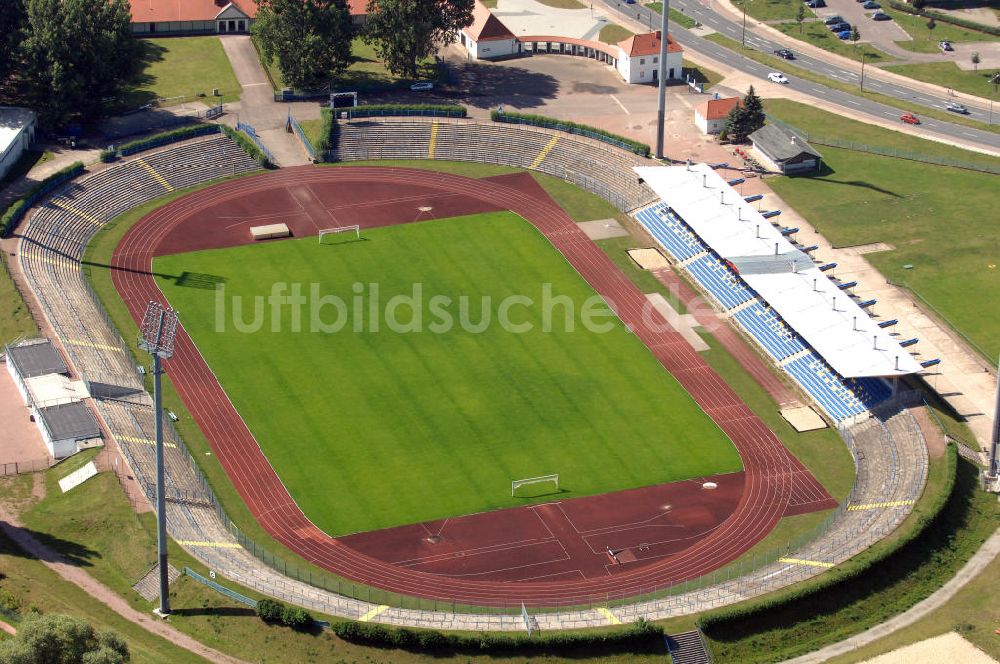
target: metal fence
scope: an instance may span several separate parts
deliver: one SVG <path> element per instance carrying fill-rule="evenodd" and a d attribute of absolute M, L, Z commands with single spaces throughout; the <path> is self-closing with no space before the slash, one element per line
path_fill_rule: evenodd
<path fill-rule="evenodd" d="M 356 119 L 370 117 L 438 117 L 465 118 L 467 114 L 466 108 L 459 108 L 454 110 L 436 109 L 403 108 L 395 109 L 366 109 L 363 105 L 334 111 L 346 115 L 348 119 Z"/>
<path fill-rule="evenodd" d="M 257 147 L 271 164 L 275 164 L 277 163 L 273 155 L 267 147 L 263 143 L 256 132 L 255 128 L 245 123 L 237 122 L 236 126 L 236 130 L 241 132 L 249 138 Z"/>
<path fill-rule="evenodd" d="M 40 459 L 26 460 L 0 464 L 0 476 L 6 476 L 31 473 L 48 469 L 53 464 L 49 458 Z"/>
<path fill-rule="evenodd" d="M 316 151 L 312 143 L 299 124 L 290 113 L 287 121 L 294 133 L 300 140 L 310 157 L 314 162 L 317 161 Z"/>
<path fill-rule="evenodd" d="M 551 122 L 514 116 L 503 113 L 493 113 L 490 118 L 496 122 L 512 124 L 536 126 L 587 137 L 628 151 L 643 156 L 648 156 L 650 152 L 649 146 L 644 145 L 640 147 L 636 145 L 599 132 L 553 120 Z"/>
<path fill-rule="evenodd" d="M 955 159 L 872 145 L 821 135 L 814 135 L 769 116 L 768 122 L 785 128 L 797 134 L 805 140 L 815 144 L 861 152 L 937 165 L 953 167 L 993 174 L 1000 174 L 1000 166 Z"/>
<path fill-rule="evenodd" d="M 225 587 L 185 566 L 182 572 L 187 576 L 204 585 L 234 600 L 250 607 L 256 609 L 258 601 Z"/>

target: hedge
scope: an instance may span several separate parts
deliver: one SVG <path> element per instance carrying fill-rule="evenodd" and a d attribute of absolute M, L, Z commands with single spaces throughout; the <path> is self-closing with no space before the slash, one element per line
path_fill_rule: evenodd
<path fill-rule="evenodd" d="M 233 140 L 250 156 L 258 162 L 263 168 L 271 168 L 274 166 L 255 143 L 242 133 L 225 125 L 217 125 L 227 136 Z"/>
<path fill-rule="evenodd" d="M 153 148 L 199 136 L 219 133 L 219 125 L 213 124 L 196 124 L 157 134 L 123 144 L 117 147 L 117 153 L 121 156 L 126 156 Z"/>
<path fill-rule="evenodd" d="M 711 638 L 722 638 L 721 633 L 735 628 L 746 630 L 751 623 L 765 620 L 773 613 L 801 610 L 800 615 L 807 616 L 826 607 L 823 595 L 843 587 L 865 585 L 865 578 L 877 577 L 882 570 L 893 567 L 895 556 L 920 538 L 931 533 L 931 529 L 939 522 L 945 509 L 952 497 L 957 475 L 957 451 L 954 443 L 949 443 L 946 455 L 946 485 L 930 506 L 928 514 L 921 516 L 917 527 L 894 542 L 884 550 L 845 570 L 834 570 L 813 583 L 798 587 L 770 598 L 725 608 L 699 616 L 697 626 Z"/>
<path fill-rule="evenodd" d="M 25 195 L 11 203 L 0 217 L 0 237 L 6 236 L 19 222 L 36 201 L 48 192 L 65 182 L 78 176 L 84 169 L 83 162 L 77 161 L 47 177 L 32 187 Z"/>
<path fill-rule="evenodd" d="M 637 646 L 646 645 L 652 640 L 663 641 L 663 628 L 641 619 L 624 629 L 613 631 L 591 632 L 557 632 L 532 636 L 526 634 L 488 633 L 473 634 L 461 633 L 444 633 L 433 630 L 418 630 L 390 627 L 375 623 L 350 621 L 335 623 L 330 627 L 338 637 L 351 642 L 375 646 L 396 648 L 421 652 L 447 650 L 470 652 L 507 652 L 525 650 L 543 650 L 549 655 L 561 649 L 616 646 L 625 649 L 633 649 Z"/>
<path fill-rule="evenodd" d="M 651 153 L 650 145 L 594 127 L 573 122 L 539 115 L 517 113 L 513 112 L 501 112 L 494 110 L 490 113 L 492 121 L 516 124 L 524 124 L 543 127 L 578 135 L 583 135 L 625 149 L 642 156 L 649 157 Z"/>
<path fill-rule="evenodd" d="M 948 23 L 971 30 L 996 36 L 1000 36 L 1000 27 L 986 25 L 933 10 L 926 9 L 920 10 L 904 2 L 897 0 L 888 0 L 889 6 L 896 10 L 915 15 L 928 18 L 933 18 L 937 21 Z"/>
<path fill-rule="evenodd" d="M 330 148 L 330 140 L 333 122 L 333 117 L 331 109 L 324 107 L 321 111 L 322 126 L 321 124 L 321 137 L 313 147 L 316 155 L 321 158 Z"/>
<path fill-rule="evenodd" d="M 337 112 L 346 112 L 351 119 L 356 118 L 388 116 L 417 116 L 448 117 L 467 118 L 467 108 L 459 105 L 417 104 L 373 104 L 344 109 L 337 109 Z"/>
<path fill-rule="evenodd" d="M 300 607 L 287 605 L 273 599 L 265 598 L 257 602 L 256 611 L 257 615 L 266 622 L 279 622 L 294 629 L 304 629 L 313 626 L 314 622 L 310 614 L 304 609 Z"/>

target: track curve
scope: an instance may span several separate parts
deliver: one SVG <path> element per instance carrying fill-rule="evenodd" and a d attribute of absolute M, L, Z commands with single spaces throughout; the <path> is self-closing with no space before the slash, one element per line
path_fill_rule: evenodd
<path fill-rule="evenodd" d="M 645 307 L 645 297 L 556 204 L 504 184 L 430 171 L 395 168 L 351 167 L 330 168 L 305 166 L 230 181 L 192 193 L 150 213 L 125 234 L 112 259 L 113 282 L 138 323 L 149 300 L 167 303 L 150 273 L 156 249 L 182 221 L 211 206 L 251 193 L 295 185 L 337 183 L 423 186 L 444 194 L 461 194 L 516 213 L 534 225 L 612 307 L 735 445 L 746 469 L 743 496 L 734 513 L 710 535 L 683 551 L 615 576 L 580 580 L 507 582 L 460 579 L 410 570 L 362 554 L 314 526 L 296 505 L 186 331 L 179 329 L 173 358 L 164 363 L 167 372 L 244 502 L 269 534 L 308 561 L 342 577 L 396 593 L 480 606 L 506 605 L 522 602 L 530 606 L 564 606 L 639 594 L 661 586 L 701 576 L 735 559 L 767 534 L 783 514 L 791 496 L 793 474 L 800 470 L 775 436 L 678 334 Z"/>

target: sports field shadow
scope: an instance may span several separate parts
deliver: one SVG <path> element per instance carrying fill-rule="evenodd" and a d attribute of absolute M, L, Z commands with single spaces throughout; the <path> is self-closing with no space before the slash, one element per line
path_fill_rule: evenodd
<path fill-rule="evenodd" d="M 551 496 L 556 496 L 570 492 L 570 490 L 565 488 L 560 487 L 559 489 L 553 490 L 546 490 L 534 493 L 527 493 L 527 495 L 519 495 L 513 497 L 516 499 L 529 500 Z"/>
<path fill-rule="evenodd" d="M 172 607 L 172 613 L 177 615 L 186 616 L 205 616 L 228 617 L 251 617 L 256 616 L 256 612 L 252 609 L 247 607 L 212 607 L 180 608 Z"/>
<path fill-rule="evenodd" d="M 175 281 L 176 285 L 182 287 L 209 290 L 214 290 L 220 285 L 226 283 L 226 278 L 216 275 L 184 271 Z"/>

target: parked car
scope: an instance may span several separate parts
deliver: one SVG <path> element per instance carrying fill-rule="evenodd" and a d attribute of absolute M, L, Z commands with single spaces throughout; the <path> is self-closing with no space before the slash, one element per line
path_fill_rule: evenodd
<path fill-rule="evenodd" d="M 881 9 L 881 5 L 874 0 L 868 0 L 862 5 L 864 9 L 872 10 L 875 9 Z"/>
<path fill-rule="evenodd" d="M 969 110 L 963 105 L 959 103 L 955 102 L 950 102 L 946 104 L 946 110 L 961 114 L 968 114 Z"/>
<path fill-rule="evenodd" d="M 872 14 L 871 18 L 875 21 L 884 21 L 891 20 L 891 16 L 888 14 L 881 11 L 882 10 L 878 10 Z"/>
<path fill-rule="evenodd" d="M 807 7 L 814 9 L 827 7 L 825 0 L 809 0 L 805 3 Z"/>
<path fill-rule="evenodd" d="M 901 121 L 908 124 L 915 125 L 920 125 L 920 120 L 914 114 L 910 113 L 905 113 L 900 116 Z"/>
<path fill-rule="evenodd" d="M 838 32 L 851 29 L 851 25 L 846 22 L 839 22 L 841 23 L 832 24 L 828 26 L 831 32 Z"/>
<path fill-rule="evenodd" d="M 851 38 L 852 32 L 851 30 L 846 30 L 835 33 L 839 40 L 847 40 Z"/>
<path fill-rule="evenodd" d="M 950 41 L 940 41 L 939 46 L 942 51 L 949 52 L 953 51 L 954 49 Z"/>
<path fill-rule="evenodd" d="M 767 76 L 769 80 L 776 83 L 785 84 L 789 83 L 789 81 L 785 75 L 779 72 L 770 72 Z"/>
<path fill-rule="evenodd" d="M 787 60 L 791 60 L 795 58 L 794 53 L 787 48 L 783 48 L 774 51 L 775 54 L 780 57 Z"/>
<path fill-rule="evenodd" d="M 832 16 L 826 17 L 823 21 L 824 25 L 832 25 L 845 22 L 841 16 L 837 15 Z"/>
<path fill-rule="evenodd" d="M 428 91 L 433 89 L 433 82 L 417 82 L 410 86 L 411 91 Z"/>

